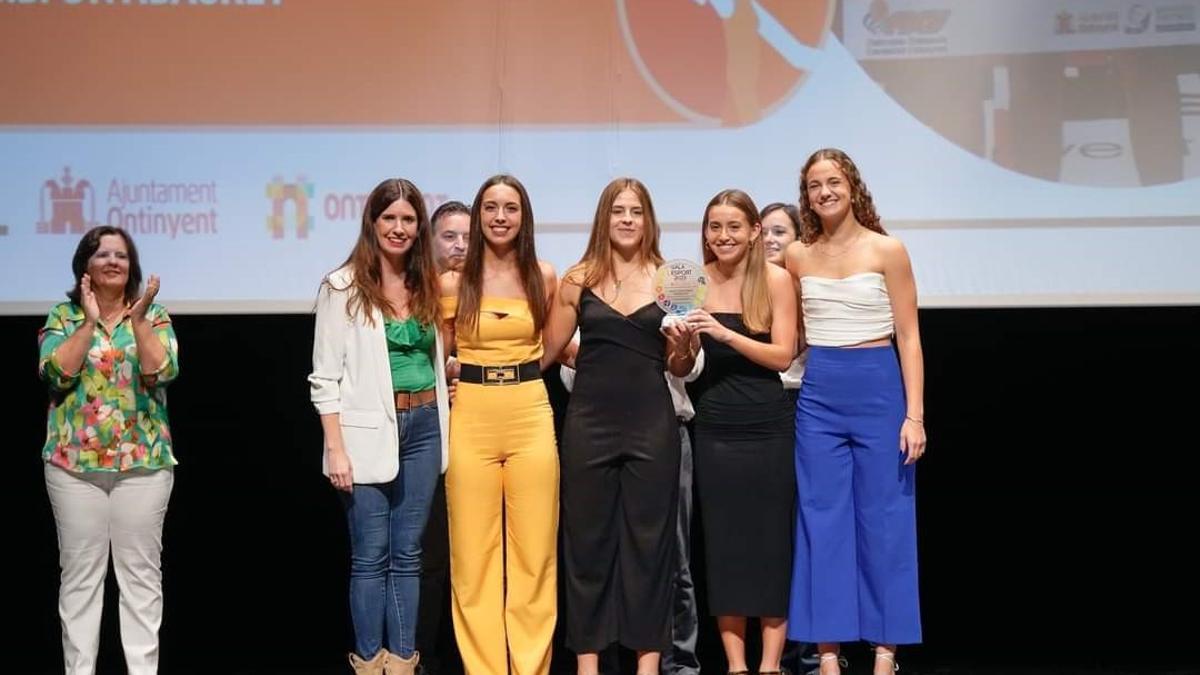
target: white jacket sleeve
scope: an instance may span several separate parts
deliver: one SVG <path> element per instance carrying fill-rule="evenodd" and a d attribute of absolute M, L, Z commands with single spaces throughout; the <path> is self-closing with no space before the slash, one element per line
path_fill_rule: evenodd
<path fill-rule="evenodd" d="M 682 378 L 684 382 L 689 383 L 693 382 L 698 379 L 704 368 L 705 362 L 705 354 L 702 348 L 698 348 L 696 356 L 691 370 L 687 375 Z"/>
<path fill-rule="evenodd" d="M 310 399 L 320 415 L 341 413 L 341 380 L 343 376 L 348 322 L 346 311 L 347 292 L 334 290 L 326 280 L 321 285 L 316 304 L 316 314 L 313 353 L 313 371 L 308 377 L 310 388 Z"/>

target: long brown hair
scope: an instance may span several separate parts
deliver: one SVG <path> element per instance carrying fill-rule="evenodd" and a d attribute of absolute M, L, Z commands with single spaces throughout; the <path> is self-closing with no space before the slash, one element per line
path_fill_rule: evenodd
<path fill-rule="evenodd" d="M 749 332 L 764 333 L 769 331 L 772 321 L 772 306 L 767 281 L 768 269 L 764 246 L 759 242 L 750 242 L 743 260 L 745 275 L 741 291 L 742 311 L 743 322 Z M 761 223 L 757 209 L 751 197 L 742 190 L 728 189 L 720 192 L 710 200 L 705 210 L 701 226 L 703 259 L 705 264 L 714 262 L 717 258 L 708 246 L 706 234 L 709 213 L 712 207 L 720 205 L 731 206 L 741 211 L 750 227 L 759 225 L 761 238 Z"/>
<path fill-rule="evenodd" d="M 581 259 L 563 278 L 568 278 L 584 287 L 593 288 L 612 273 L 611 212 L 615 201 L 622 191 L 629 190 L 635 194 L 642 206 L 644 224 L 639 254 L 643 263 L 649 262 L 657 266 L 663 263 L 659 245 L 660 230 L 648 190 L 642 182 L 633 177 L 623 177 L 612 180 L 603 190 L 598 201 L 588 245 Z"/>
<path fill-rule="evenodd" d="M 455 331 L 468 336 L 477 329 L 482 297 L 484 249 L 486 245 L 482 230 L 482 219 L 481 214 L 483 197 L 486 190 L 495 185 L 507 185 L 518 192 L 521 209 L 521 221 L 516 240 L 517 262 L 522 284 L 537 331 L 541 331 L 547 318 L 547 312 L 544 281 L 535 250 L 534 218 L 528 193 L 520 181 L 511 175 L 499 174 L 485 180 L 478 191 L 471 207 L 469 239 L 466 257 L 460 279 L 458 290 L 457 314 L 455 322 Z"/>
<path fill-rule="evenodd" d="M 800 200 L 800 211 L 803 223 L 799 238 L 805 243 L 814 243 L 823 231 L 819 217 L 812 209 L 809 199 L 806 185 L 808 171 L 818 162 L 824 160 L 832 161 L 842 170 L 850 184 L 852 212 L 858 223 L 870 230 L 886 235 L 879 216 L 876 211 L 871 193 L 866 186 L 856 165 L 845 152 L 834 148 L 826 148 L 817 151 L 811 155 L 801 171 L 799 184 Z"/>
<path fill-rule="evenodd" d="M 376 221 L 387 208 L 397 200 L 405 200 L 414 210 L 418 220 L 417 235 L 404 259 L 405 287 L 409 294 L 408 307 L 409 314 L 425 325 L 434 323 L 438 316 L 438 280 L 432 254 L 432 231 L 422 192 L 411 182 L 402 178 L 391 178 L 383 181 L 374 188 L 366 200 L 359 235 L 355 244 L 343 267 L 349 266 L 353 273 L 350 298 L 347 304 L 347 316 L 352 319 L 360 315 L 368 324 L 373 325 L 372 310 L 378 310 L 386 316 L 397 316 L 399 312 L 384 295 L 382 284 L 381 250 L 376 229 Z"/>

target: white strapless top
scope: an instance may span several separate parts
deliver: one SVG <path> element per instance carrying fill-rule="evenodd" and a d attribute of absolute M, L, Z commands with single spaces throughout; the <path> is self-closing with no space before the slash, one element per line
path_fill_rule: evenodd
<path fill-rule="evenodd" d="M 805 276 L 800 278 L 806 343 L 813 346 L 842 347 L 890 337 L 894 334 L 894 319 L 884 276 L 877 272 L 863 272 L 839 279 Z"/>

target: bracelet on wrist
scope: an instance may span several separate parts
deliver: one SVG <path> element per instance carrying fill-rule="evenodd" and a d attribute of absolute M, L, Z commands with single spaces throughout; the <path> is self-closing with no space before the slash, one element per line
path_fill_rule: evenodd
<path fill-rule="evenodd" d="M 918 424 L 923 426 L 925 424 L 924 423 L 923 419 L 920 419 L 905 415 L 905 420 L 911 421 Z"/>

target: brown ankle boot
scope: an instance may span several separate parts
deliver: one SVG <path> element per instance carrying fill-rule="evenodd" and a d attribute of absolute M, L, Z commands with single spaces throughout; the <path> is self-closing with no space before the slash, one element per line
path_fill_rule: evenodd
<path fill-rule="evenodd" d="M 389 655 L 386 650 L 381 649 L 369 660 L 364 660 L 354 653 L 349 654 L 349 661 L 354 671 L 355 675 L 383 675 L 387 659 Z"/>
<path fill-rule="evenodd" d="M 389 652 L 384 663 L 383 670 L 384 675 L 414 675 L 416 667 L 419 661 L 419 653 L 414 651 L 412 656 L 408 659 L 404 659 L 398 655 Z"/>

